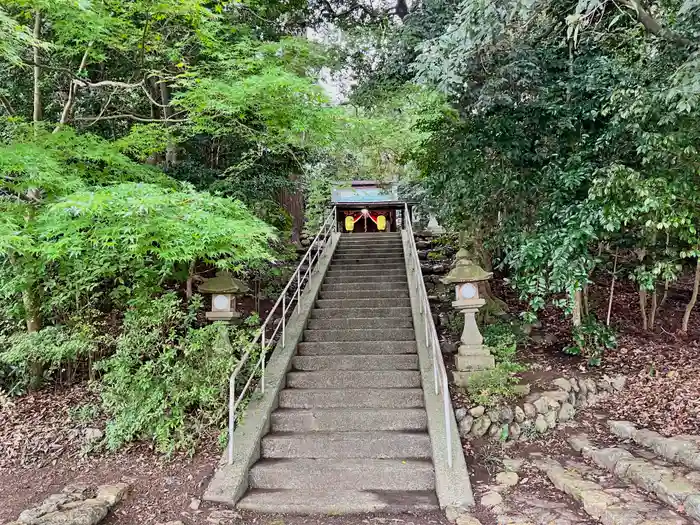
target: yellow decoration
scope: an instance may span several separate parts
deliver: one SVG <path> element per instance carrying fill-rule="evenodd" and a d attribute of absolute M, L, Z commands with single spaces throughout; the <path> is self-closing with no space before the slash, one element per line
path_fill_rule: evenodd
<path fill-rule="evenodd" d="M 345 229 L 350 232 L 354 230 L 354 221 L 352 216 L 346 216 L 345 221 Z"/>
<path fill-rule="evenodd" d="M 377 217 L 377 227 L 379 231 L 384 231 L 386 228 L 386 217 L 382 215 L 381 215 Z"/>

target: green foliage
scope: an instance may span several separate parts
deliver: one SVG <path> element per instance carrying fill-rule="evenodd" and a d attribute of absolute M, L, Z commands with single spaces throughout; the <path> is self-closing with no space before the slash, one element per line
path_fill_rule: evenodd
<path fill-rule="evenodd" d="M 609 327 L 601 323 L 592 317 L 587 317 L 580 326 L 574 327 L 572 334 L 573 338 L 572 344 L 564 349 L 564 352 L 573 355 L 580 355 L 587 358 L 589 366 L 599 366 L 606 351 L 614 349 L 618 346 L 614 331 Z"/>
<path fill-rule="evenodd" d="M 509 399 L 515 397 L 515 392 L 514 388 L 520 381 L 517 374 L 526 370 L 525 366 L 519 364 L 505 361 L 497 364 L 495 368 L 491 370 L 478 371 L 469 377 L 466 390 L 471 400 L 475 403 L 486 406 L 493 406 L 497 405 L 505 399 Z"/>
<path fill-rule="evenodd" d="M 251 334 L 246 328 L 232 328 L 219 324 L 196 328 L 195 321 L 197 312 L 201 307 L 201 299 L 195 298 L 185 311 L 173 293 L 140 304 L 126 313 L 123 333 L 117 338 L 115 354 L 98 365 L 104 374 L 100 386 L 104 412 L 110 417 L 106 430 L 106 446 L 113 451 L 129 441 L 144 439 L 151 440 L 158 451 L 169 454 L 179 450 L 192 451 L 199 438 L 220 427 L 225 418 L 228 392 L 228 377 L 252 339 Z"/>
<path fill-rule="evenodd" d="M 491 353 L 497 362 L 512 362 L 515 360 L 518 338 L 511 325 L 503 323 L 489 324 L 483 330 L 484 345 L 489 347 Z"/>
<path fill-rule="evenodd" d="M 12 372 L 9 376 L 3 379 L 0 375 L 0 387 L 4 387 L 11 393 L 20 393 L 25 391 L 30 382 L 31 374 L 30 363 L 42 363 L 45 379 L 50 379 L 69 363 L 77 361 L 97 351 L 99 342 L 99 338 L 90 325 L 83 325 L 75 328 L 70 328 L 63 326 L 51 326 L 34 333 L 17 332 L 9 336 L 0 337 L 0 363 L 9 366 Z"/>

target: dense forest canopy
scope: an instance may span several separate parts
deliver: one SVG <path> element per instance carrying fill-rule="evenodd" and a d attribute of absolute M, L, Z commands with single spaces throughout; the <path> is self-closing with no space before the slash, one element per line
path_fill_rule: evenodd
<path fill-rule="evenodd" d="M 644 2 L 637 0 L 429 0 L 406 2 L 135 0 L 3 0 L 0 13 L 0 387 L 17 394 L 48 381 L 70 381 L 84 373 L 100 379 L 105 411 L 114 418 L 107 437 L 111 446 L 149 435 L 165 450 L 188 446 L 194 415 L 220 421 L 226 377 L 236 359 L 220 349 L 215 329 L 198 321 L 194 283 L 218 269 L 274 281 L 290 249 L 324 212 L 331 180 L 391 178 L 450 229 L 461 232 L 464 244 L 487 269 L 499 268 L 529 304 L 531 318 L 547 304 L 555 304 L 571 320 L 578 351 L 598 360 L 598 350 L 586 345 L 606 321 L 588 316 L 587 287 L 601 274 L 634 281 L 639 293 L 641 327 L 652 329 L 670 285 L 684 275 L 696 275 L 682 328 L 686 332 L 700 282 L 700 179 L 697 146 L 700 135 L 700 5 L 696 0 Z M 344 96 L 337 105 L 318 80 L 330 72 Z M 254 321 L 235 330 L 237 348 L 243 348 L 255 328 Z M 343 36 L 331 42 L 305 36 L 326 34 L 329 28 Z"/>

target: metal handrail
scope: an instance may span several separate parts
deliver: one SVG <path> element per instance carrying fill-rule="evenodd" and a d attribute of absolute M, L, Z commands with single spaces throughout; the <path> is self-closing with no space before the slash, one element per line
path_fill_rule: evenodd
<path fill-rule="evenodd" d="M 287 315 L 295 301 L 299 313 L 301 293 L 304 289 L 303 285 L 307 283 L 324 249 L 328 245 L 327 241 L 330 235 L 337 231 L 336 209 L 334 206 L 325 219 L 317 234 L 285 287 L 263 323 L 251 345 L 240 359 L 229 380 L 229 410 L 228 433 L 228 463 L 233 464 L 233 438 L 235 427 L 236 413 L 241 403 L 245 398 L 259 370 L 261 393 L 265 391 L 265 359 L 269 348 L 275 344 L 277 335 L 281 327 L 282 332 L 281 336 L 282 344 L 285 345 L 286 335 Z M 260 346 L 260 355 L 252 369 L 248 378 L 240 393 L 236 397 L 236 381 L 241 370 L 250 359 L 259 342 Z M 266 329 L 273 319 L 281 305 L 281 315 L 271 335 L 266 337 Z M 288 292 L 293 288 L 296 279 L 296 288 L 291 299 L 287 299 Z M 302 276 L 302 267 L 308 260 L 308 264 Z"/>
<path fill-rule="evenodd" d="M 403 222 L 408 238 L 409 253 L 411 270 L 414 275 L 414 287 L 418 298 L 420 315 L 423 322 L 422 330 L 424 331 L 426 344 L 428 348 L 432 363 L 435 395 L 441 395 L 443 404 L 445 425 L 446 447 L 448 458 L 448 467 L 452 469 L 453 461 L 453 452 L 451 431 L 452 419 L 451 411 L 452 407 L 450 397 L 447 373 L 440 348 L 439 339 L 435 328 L 416 246 L 413 228 L 411 223 L 408 205 L 405 203 Z"/>

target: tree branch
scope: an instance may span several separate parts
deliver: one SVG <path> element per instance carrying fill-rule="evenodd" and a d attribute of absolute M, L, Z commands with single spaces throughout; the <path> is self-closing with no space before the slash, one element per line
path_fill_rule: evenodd
<path fill-rule="evenodd" d="M 15 112 L 8 98 L 4 95 L 0 94 L 0 103 L 8 114 L 10 116 L 14 116 Z"/>
<path fill-rule="evenodd" d="M 657 20 L 650 15 L 646 7 L 641 0 L 623 0 L 623 4 L 631 10 L 635 12 L 637 21 L 643 25 L 648 32 L 653 34 L 658 37 L 672 42 L 683 47 L 697 47 L 694 42 L 671 30 L 662 26 Z"/>
<path fill-rule="evenodd" d="M 165 123 L 169 122 L 174 123 L 183 123 L 189 121 L 186 119 L 156 119 L 130 114 L 119 114 L 117 115 L 81 117 L 77 117 L 73 120 L 80 121 L 89 121 L 94 122 L 102 120 L 128 119 L 142 122 L 155 123 L 153 122 L 161 123 Z"/>
<path fill-rule="evenodd" d="M 60 120 L 56 127 L 54 128 L 53 133 L 56 133 L 65 125 L 69 118 L 73 108 L 75 101 L 77 90 L 77 86 L 74 80 L 72 81 L 69 86 L 68 98 L 64 106 Z M 77 72 L 78 77 L 86 67 L 87 64 L 88 54 L 92 46 L 92 42 L 90 42 L 85 50 Z"/>

